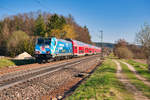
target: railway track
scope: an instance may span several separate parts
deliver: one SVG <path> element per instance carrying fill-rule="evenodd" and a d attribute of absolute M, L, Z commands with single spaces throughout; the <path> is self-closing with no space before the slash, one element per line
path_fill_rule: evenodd
<path fill-rule="evenodd" d="M 9 76 L 9 75 L 5 78 L 0 78 L 0 91 L 4 90 L 5 89 L 11 88 L 11 87 L 19 85 L 17 84 L 21 84 L 25 83 L 29 81 L 32 81 L 47 75 L 54 72 L 67 68 L 80 64 L 80 63 L 88 61 L 95 58 L 96 57 L 98 56 L 96 55 L 92 56 L 87 57 L 89 58 L 83 58 L 75 60 L 68 62 L 63 62 L 65 63 L 55 65 L 47 66 L 40 68 L 35 69 L 27 71 L 26 72 L 17 74 L 17 73 L 12 76 Z"/>
<path fill-rule="evenodd" d="M 0 80 L 1 78 L 5 78 L 9 75 L 8 74 L 12 76 L 14 76 L 13 73 L 19 73 L 17 74 L 22 73 L 23 73 L 29 70 L 31 70 L 43 67 L 48 66 L 54 65 L 66 62 L 69 62 L 73 60 L 84 58 L 86 58 L 84 55 L 83 57 L 70 59 L 66 59 L 58 61 L 53 61 L 49 63 L 45 63 L 41 64 L 36 63 L 24 65 L 11 67 L 2 69 L 0 69 Z"/>

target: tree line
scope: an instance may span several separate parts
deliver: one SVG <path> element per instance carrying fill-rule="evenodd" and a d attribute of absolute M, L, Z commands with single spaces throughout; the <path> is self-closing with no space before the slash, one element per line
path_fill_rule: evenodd
<path fill-rule="evenodd" d="M 31 54 L 32 56 L 34 53 L 34 47 L 35 39 L 38 37 L 50 37 L 54 36 L 58 38 L 63 38 L 61 39 L 69 38 L 81 41 L 87 43 L 91 44 L 91 38 L 87 26 L 81 26 L 76 23 L 72 15 L 68 15 L 67 17 L 60 15 L 56 14 L 46 13 L 47 12 L 42 13 L 38 11 L 39 12 L 33 12 L 15 15 L 13 16 L 6 17 L 2 20 L 0 22 L 0 55 L 11 56 L 13 57 L 20 53 L 24 52 L 25 51 Z"/>

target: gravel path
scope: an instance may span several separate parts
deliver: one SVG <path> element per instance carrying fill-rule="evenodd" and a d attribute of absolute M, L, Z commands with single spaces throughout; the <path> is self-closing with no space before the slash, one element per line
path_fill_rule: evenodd
<path fill-rule="evenodd" d="M 121 61 L 123 63 L 127 65 L 130 70 L 131 71 L 135 74 L 138 79 L 144 82 L 144 84 L 145 84 L 149 86 L 150 86 L 150 82 L 145 78 L 139 75 L 132 65 L 129 64 L 125 62 Z"/>
<path fill-rule="evenodd" d="M 117 65 L 117 73 L 116 73 L 119 80 L 126 86 L 127 90 L 134 94 L 134 96 L 135 100 L 150 100 L 145 96 L 143 96 L 143 95 L 135 86 L 130 83 L 129 78 L 128 80 L 126 76 L 125 78 L 125 76 L 122 72 L 122 68 L 119 62 L 115 60 L 114 61 Z"/>

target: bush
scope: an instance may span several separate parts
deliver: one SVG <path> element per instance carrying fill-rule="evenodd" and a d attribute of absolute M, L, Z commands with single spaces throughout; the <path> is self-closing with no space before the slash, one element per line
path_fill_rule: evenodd
<path fill-rule="evenodd" d="M 21 31 L 17 31 L 13 32 L 13 33 L 10 37 L 10 38 L 7 42 L 7 51 L 9 55 L 13 57 L 17 55 L 26 51 L 27 52 L 32 55 L 34 51 L 34 44 L 33 39 L 30 39 L 29 37 L 25 32 Z"/>
<path fill-rule="evenodd" d="M 129 59 L 133 57 L 133 55 L 131 51 L 126 47 L 120 47 L 116 48 L 116 52 L 115 50 L 116 56 L 118 56 L 120 58 L 124 58 L 125 59 L 129 58 Z"/>

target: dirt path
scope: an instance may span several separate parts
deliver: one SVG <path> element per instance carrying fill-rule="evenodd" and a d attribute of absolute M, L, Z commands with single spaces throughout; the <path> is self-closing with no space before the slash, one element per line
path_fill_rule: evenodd
<path fill-rule="evenodd" d="M 147 64 L 146 59 L 132 59 L 135 61 L 140 63 Z"/>
<path fill-rule="evenodd" d="M 119 80 L 126 86 L 127 90 L 129 90 L 132 94 L 133 92 L 135 100 L 149 100 L 147 97 L 143 96 L 143 95 L 138 89 L 137 90 L 135 86 L 130 83 L 129 78 L 128 80 L 122 72 L 122 67 L 121 67 L 119 62 L 115 60 L 114 61 L 117 65 L 117 73 L 116 73 Z"/>
<path fill-rule="evenodd" d="M 121 61 L 122 63 L 126 64 L 131 71 L 135 74 L 138 79 L 144 82 L 144 84 L 148 85 L 149 86 L 150 86 L 150 82 L 146 79 L 138 74 L 136 70 L 135 70 L 133 66 L 125 62 Z"/>

